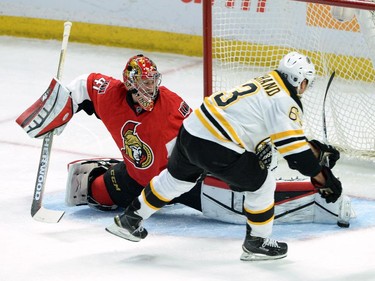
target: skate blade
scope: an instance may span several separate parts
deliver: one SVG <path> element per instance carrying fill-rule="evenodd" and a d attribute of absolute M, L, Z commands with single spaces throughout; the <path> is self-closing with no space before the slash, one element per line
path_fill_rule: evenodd
<path fill-rule="evenodd" d="M 106 231 L 114 235 L 127 240 L 134 242 L 138 242 L 142 239 L 140 238 L 135 236 L 130 233 L 126 230 L 120 227 L 115 224 L 109 225 L 111 226 L 106 227 Z"/>
<path fill-rule="evenodd" d="M 240 260 L 245 261 L 257 261 L 268 260 L 272 260 L 281 259 L 287 256 L 287 254 L 280 255 L 276 256 L 269 256 L 262 254 L 253 253 L 249 252 L 243 252 L 240 258 Z"/>

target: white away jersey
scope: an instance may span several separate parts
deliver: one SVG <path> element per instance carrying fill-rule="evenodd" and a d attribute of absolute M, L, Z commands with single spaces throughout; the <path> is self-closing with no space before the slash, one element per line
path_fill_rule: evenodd
<path fill-rule="evenodd" d="M 201 106 L 183 122 L 184 126 L 189 133 L 198 137 L 210 140 L 240 153 L 246 151 L 256 152 L 257 145 L 261 144 L 264 140 L 270 138 L 278 150 L 284 157 L 310 149 L 304 134 L 301 121 L 302 109 L 291 96 L 291 94 L 279 75 L 275 70 L 268 74 L 249 81 L 229 91 L 218 92 L 206 98 Z"/>

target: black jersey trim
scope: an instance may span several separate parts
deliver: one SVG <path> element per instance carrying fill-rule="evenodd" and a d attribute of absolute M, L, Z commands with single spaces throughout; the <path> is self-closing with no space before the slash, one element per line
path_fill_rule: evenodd
<path fill-rule="evenodd" d="M 224 137 L 228 140 L 233 142 L 233 141 L 224 129 L 212 116 L 207 109 L 203 103 L 200 107 L 200 108 L 202 112 L 209 121 L 213 124 L 215 128 L 217 128 Z"/>

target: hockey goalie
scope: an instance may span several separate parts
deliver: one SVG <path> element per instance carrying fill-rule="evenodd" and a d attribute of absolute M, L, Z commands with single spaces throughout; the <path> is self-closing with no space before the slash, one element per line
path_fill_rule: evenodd
<path fill-rule="evenodd" d="M 82 110 L 89 115 L 93 114 L 102 121 L 112 136 L 122 155 L 123 159 L 89 159 L 79 160 L 69 164 L 65 201 L 67 206 L 78 206 L 85 205 L 103 211 L 113 211 L 119 208 L 126 208 L 150 180 L 166 167 L 169 155 L 183 120 L 191 113 L 191 109 L 181 97 L 164 86 L 160 86 L 161 76 L 152 60 L 142 55 L 137 55 L 129 59 L 123 71 L 123 81 L 98 73 L 85 74 L 78 77 L 65 86 L 61 82 L 54 78 L 41 98 L 22 114 L 16 121 L 30 137 L 39 138 L 50 132 L 59 135 L 73 116 Z M 277 181 L 275 196 L 275 223 L 338 223 L 339 226 L 348 227 L 351 219 L 354 215 L 349 197 L 342 195 L 333 203 L 327 202 L 309 180 L 281 179 Z M 171 204 L 182 204 L 200 211 L 209 218 L 230 223 L 245 224 L 246 220 L 242 213 L 243 193 L 233 191 L 224 183 L 209 175 L 204 175 L 192 190 L 173 200 Z M 257 153 L 259 158 L 271 170 L 275 169 L 277 160 L 276 153 L 268 139 L 258 146 Z M 321 152 L 317 157 L 330 157 L 335 160 L 339 159 L 338 150 L 317 141 L 310 141 Z"/>

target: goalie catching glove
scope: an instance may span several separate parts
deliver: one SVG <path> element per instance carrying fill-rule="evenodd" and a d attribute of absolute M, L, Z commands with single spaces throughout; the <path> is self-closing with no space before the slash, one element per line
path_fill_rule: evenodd
<path fill-rule="evenodd" d="M 321 166 L 326 166 L 330 168 L 331 169 L 333 168 L 340 157 L 340 153 L 337 149 L 330 145 L 324 144 L 320 142 L 317 140 L 310 140 L 309 142 L 319 153 L 318 159 Z"/>
<path fill-rule="evenodd" d="M 57 135 L 61 133 L 69 121 L 73 116 L 73 105 L 69 90 L 62 85 L 56 78 L 53 78 L 49 86 L 43 95 L 31 106 L 18 117 L 16 121 L 26 132 L 31 138 L 42 138 L 46 134 L 52 131 Z"/>
<path fill-rule="evenodd" d="M 327 203 L 333 203 L 337 201 L 337 200 L 341 195 L 342 191 L 342 187 L 341 183 L 333 174 L 330 168 L 324 166 L 321 172 L 323 173 L 325 180 L 326 181 L 324 185 L 318 182 L 313 178 L 311 178 L 311 182 L 318 191 L 322 197 L 326 200 Z"/>

